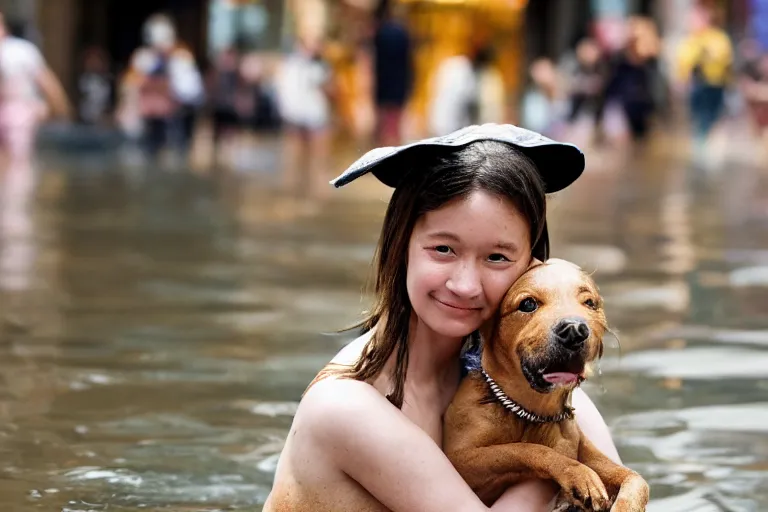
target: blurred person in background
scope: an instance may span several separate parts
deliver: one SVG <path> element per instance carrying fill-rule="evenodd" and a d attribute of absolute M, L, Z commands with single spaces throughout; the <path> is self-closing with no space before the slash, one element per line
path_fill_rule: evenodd
<path fill-rule="evenodd" d="M 478 92 L 478 82 L 474 59 L 465 54 L 459 54 L 442 59 L 432 79 L 428 117 L 429 129 L 431 136 L 441 136 L 455 131 L 461 128 L 472 124 L 477 114 Z"/>
<path fill-rule="evenodd" d="M 444 59 L 438 66 L 432 80 L 428 117 L 430 136 L 440 136 L 453 132 L 463 127 L 471 124 L 472 109 L 477 93 L 477 86 L 471 60 L 467 55 L 456 55 Z"/>
<path fill-rule="evenodd" d="M 273 81 L 273 76 L 269 62 L 261 55 L 256 50 L 243 56 L 241 62 L 240 71 L 242 83 L 236 103 L 238 113 L 251 130 L 257 133 L 276 131 L 279 127 L 281 121 L 275 98 L 276 94 Z"/>
<path fill-rule="evenodd" d="M 768 156 L 768 52 L 760 51 L 743 71 L 740 82 L 740 88 L 748 107 L 750 116 L 757 135 L 762 144 L 762 151 L 758 157 L 763 160 Z"/>
<path fill-rule="evenodd" d="M 301 181 L 300 168 L 306 165 L 310 194 L 316 197 L 324 197 L 328 190 L 327 168 L 330 148 L 331 96 L 333 92 L 333 80 L 331 67 L 323 56 L 323 36 L 316 30 L 304 30 L 299 35 L 294 51 L 287 55 L 278 66 L 275 77 L 275 87 L 278 109 L 284 124 L 285 132 L 283 153 L 284 163 L 284 184 L 287 189 L 294 191 Z"/>
<path fill-rule="evenodd" d="M 238 72 L 238 85 L 235 92 L 234 107 L 239 128 L 235 134 L 235 144 L 233 156 L 233 162 L 237 169 L 254 170 L 254 159 L 260 159 L 252 152 L 257 147 L 258 135 L 276 131 L 280 125 L 280 121 L 272 88 L 266 58 L 254 51 L 241 56 Z"/>
<path fill-rule="evenodd" d="M 58 79 L 46 63 L 44 58 L 36 46 L 30 42 L 10 34 L 9 29 L 1 12 L 0 14 L 0 141 L 8 160 L 7 175 L 22 175 L 31 182 L 31 163 L 37 130 L 40 124 L 50 113 L 61 116 L 69 116 L 72 110 L 63 87 Z M 40 99 L 39 91 L 46 99 Z"/>
<path fill-rule="evenodd" d="M 0 289 L 6 290 L 21 291 L 29 286 L 32 264 L 35 257 L 34 229 L 29 203 L 34 191 L 35 177 L 32 166 L 35 139 L 39 125 L 50 114 L 68 117 L 71 112 L 70 105 L 61 83 L 46 63 L 38 48 L 30 42 L 11 34 L 11 30 L 0 12 L 0 145 L 7 158 L 7 166 L 0 174 L 2 181 L 0 188 L 0 234 L 3 242 L 0 246 Z M 14 27 L 16 33 L 21 36 L 19 27 Z"/>
<path fill-rule="evenodd" d="M 391 0 L 381 0 L 377 10 L 378 24 L 373 38 L 374 60 L 374 93 L 376 109 L 376 137 L 378 146 L 398 146 L 402 141 L 401 129 L 404 110 L 410 95 L 413 81 L 412 42 L 407 28 L 398 9 Z"/>
<path fill-rule="evenodd" d="M 78 115 L 80 122 L 89 125 L 97 125 L 106 122 L 111 107 L 113 80 L 111 75 L 109 58 L 105 50 L 99 47 L 93 46 L 86 49 L 83 56 L 82 71 L 78 79 L 79 100 L 78 105 Z"/>
<path fill-rule="evenodd" d="M 567 73 L 570 77 L 568 88 L 570 107 L 568 121 L 570 125 L 584 125 L 584 129 L 591 136 L 595 134 L 599 128 L 603 110 L 604 96 L 608 72 L 608 65 L 597 42 L 588 36 L 578 42 L 574 53 L 573 62 L 570 66 L 566 64 L 566 69 L 571 68 Z"/>
<path fill-rule="evenodd" d="M 690 16 L 690 34 L 681 44 L 677 57 L 677 79 L 689 88 L 689 107 L 695 143 L 695 155 L 705 161 L 705 145 L 709 138 L 713 128 L 722 115 L 725 99 L 725 90 L 730 80 L 733 61 L 733 51 L 731 42 L 726 32 L 715 25 L 715 10 L 707 4 L 699 3 L 692 10 Z"/>
<path fill-rule="evenodd" d="M 757 39 L 751 38 L 745 38 L 740 41 L 736 47 L 734 58 L 734 67 L 740 79 L 745 77 L 750 78 L 756 78 L 759 74 L 758 67 L 763 51 L 761 43 Z"/>
<path fill-rule="evenodd" d="M 440 64 L 433 78 L 428 117 L 430 131 L 432 136 L 441 136 L 472 124 L 492 122 L 500 123 L 504 121 L 506 106 L 504 84 L 500 72 L 495 64 L 495 52 L 491 46 L 484 45 L 476 48 L 471 56 L 460 54 L 444 59 Z"/>
<path fill-rule="evenodd" d="M 563 102 L 560 98 L 558 72 L 555 65 L 550 59 L 542 57 L 534 60 L 529 67 L 529 82 L 523 95 L 521 109 L 522 124 L 525 128 L 551 136 L 560 120 Z"/>
<path fill-rule="evenodd" d="M 170 18 L 159 13 L 149 18 L 143 28 L 145 45 L 136 50 L 132 56 L 127 86 L 136 90 L 146 152 L 154 160 L 165 144 L 170 143 L 180 155 L 186 155 L 191 142 L 197 110 L 204 99 L 203 81 L 193 55 L 188 48 L 177 40 L 175 28 Z M 130 98 L 130 91 L 126 91 L 128 98 Z"/>
<path fill-rule="evenodd" d="M 213 162 L 218 164 L 223 150 L 226 158 L 233 149 L 234 140 L 237 136 L 241 126 L 240 117 L 236 104 L 242 82 L 240 72 L 241 55 L 235 46 L 228 46 L 219 52 L 215 57 L 209 76 L 209 91 L 208 96 L 212 109 Z"/>
<path fill-rule="evenodd" d="M 507 107 L 506 102 L 506 93 L 503 78 L 496 62 L 496 52 L 492 46 L 484 46 L 477 53 L 473 62 L 477 84 L 477 96 L 476 100 L 477 110 L 472 122 L 478 124 L 493 123 L 502 124 L 505 120 Z"/>
<path fill-rule="evenodd" d="M 115 93 L 116 97 L 115 120 L 125 139 L 125 143 L 121 148 L 124 158 L 135 165 L 140 165 L 142 161 L 144 130 L 144 121 L 141 109 L 141 98 L 139 86 L 142 80 L 138 71 L 129 67 L 117 81 Z"/>
<path fill-rule="evenodd" d="M 620 107 L 626 122 L 628 134 L 634 142 L 645 140 L 650 128 L 650 120 L 657 106 L 662 100 L 655 97 L 662 87 L 658 85 L 661 80 L 657 59 L 661 48 L 661 43 L 652 20 L 635 16 L 628 21 L 628 36 L 625 48 L 614 59 L 605 93 L 605 102 L 609 104 L 614 103 Z"/>

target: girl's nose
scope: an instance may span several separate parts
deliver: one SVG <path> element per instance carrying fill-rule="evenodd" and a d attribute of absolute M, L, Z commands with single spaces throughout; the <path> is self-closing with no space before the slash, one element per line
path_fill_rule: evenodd
<path fill-rule="evenodd" d="M 468 299 L 478 297 L 482 292 L 482 287 L 479 273 L 474 264 L 468 263 L 461 263 L 454 271 L 446 283 L 446 287 L 452 292 L 458 296 Z"/>

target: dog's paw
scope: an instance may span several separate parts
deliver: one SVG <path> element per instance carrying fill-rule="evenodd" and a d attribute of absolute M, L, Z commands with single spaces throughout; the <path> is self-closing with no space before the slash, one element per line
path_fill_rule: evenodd
<path fill-rule="evenodd" d="M 566 501 L 559 501 L 552 510 L 552 512 L 590 512 L 585 510 L 585 509 L 578 505 L 575 505 Z"/>
<path fill-rule="evenodd" d="M 646 508 L 646 504 L 642 503 L 638 501 L 633 502 L 629 502 L 626 500 L 617 500 L 611 508 L 609 512 L 645 512 Z"/>
<path fill-rule="evenodd" d="M 611 501 L 605 486 L 598 475 L 592 469 L 575 461 L 571 465 L 561 470 L 554 478 L 561 488 L 561 497 L 570 504 L 581 508 L 574 509 L 578 511 L 584 510 L 599 512 L 611 510 Z"/>
<path fill-rule="evenodd" d="M 650 489 L 646 481 L 638 475 L 635 475 L 623 483 L 613 506 L 610 512 L 644 512 L 649 499 Z"/>
<path fill-rule="evenodd" d="M 593 512 L 598 509 L 586 508 L 581 505 L 574 504 L 568 501 L 561 497 L 559 497 L 556 503 L 551 512 Z"/>

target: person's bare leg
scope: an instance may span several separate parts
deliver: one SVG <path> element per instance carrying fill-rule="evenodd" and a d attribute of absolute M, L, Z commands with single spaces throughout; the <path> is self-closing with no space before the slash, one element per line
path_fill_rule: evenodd
<path fill-rule="evenodd" d="M 768 128 L 762 128 L 759 133 L 758 142 L 759 151 L 757 151 L 757 163 L 759 167 L 764 169 L 768 161 Z"/>
<path fill-rule="evenodd" d="M 327 197 L 330 191 L 330 187 L 327 174 L 330 151 L 330 131 L 327 129 L 320 129 L 310 132 L 308 139 L 308 163 L 310 178 L 310 192 L 312 196 L 319 199 L 323 199 Z"/>
<path fill-rule="evenodd" d="M 0 289 L 23 289 L 27 287 L 29 279 L 29 262 L 33 260 L 32 247 L 29 242 L 32 224 L 29 208 L 35 184 L 35 178 L 32 160 L 37 124 L 34 112 L 27 109 L 14 109 L 3 113 L 3 145 L 7 155 L 7 166 L 0 175 L 0 233 L 4 240 L 4 247 L 0 256 Z M 9 112 L 15 113 L 13 121 L 8 120 Z"/>
<path fill-rule="evenodd" d="M 216 159 L 217 167 L 223 170 L 230 170 L 235 164 L 235 158 L 236 154 L 235 149 L 235 140 L 236 132 L 230 127 L 221 128 L 221 133 L 219 133 L 218 140 L 216 144 Z"/>
<path fill-rule="evenodd" d="M 283 188 L 289 191 L 296 191 L 300 178 L 299 162 L 301 161 L 303 136 L 301 130 L 295 127 L 290 127 L 285 130 L 282 140 L 282 160 L 281 164 L 283 177 L 282 182 Z"/>
<path fill-rule="evenodd" d="M 37 127 L 37 123 L 30 120 L 29 122 L 21 122 L 8 128 L 6 133 L 6 137 L 8 157 L 8 173 L 32 173 L 32 156 L 34 147 L 34 143 Z"/>

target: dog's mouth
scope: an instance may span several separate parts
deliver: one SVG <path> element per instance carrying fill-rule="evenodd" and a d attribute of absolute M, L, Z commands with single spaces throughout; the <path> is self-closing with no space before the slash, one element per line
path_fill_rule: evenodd
<path fill-rule="evenodd" d="M 586 379 L 586 364 L 584 360 L 580 358 L 574 358 L 567 361 L 548 361 L 543 364 L 523 361 L 522 366 L 523 373 L 528 381 L 530 386 L 536 391 L 543 393 L 549 393 L 560 387 L 572 388 L 577 386 Z"/>
<path fill-rule="evenodd" d="M 555 372 L 542 374 L 542 378 L 547 382 L 556 385 L 568 385 L 577 384 L 585 379 L 585 370 L 578 373 L 566 372 Z"/>

